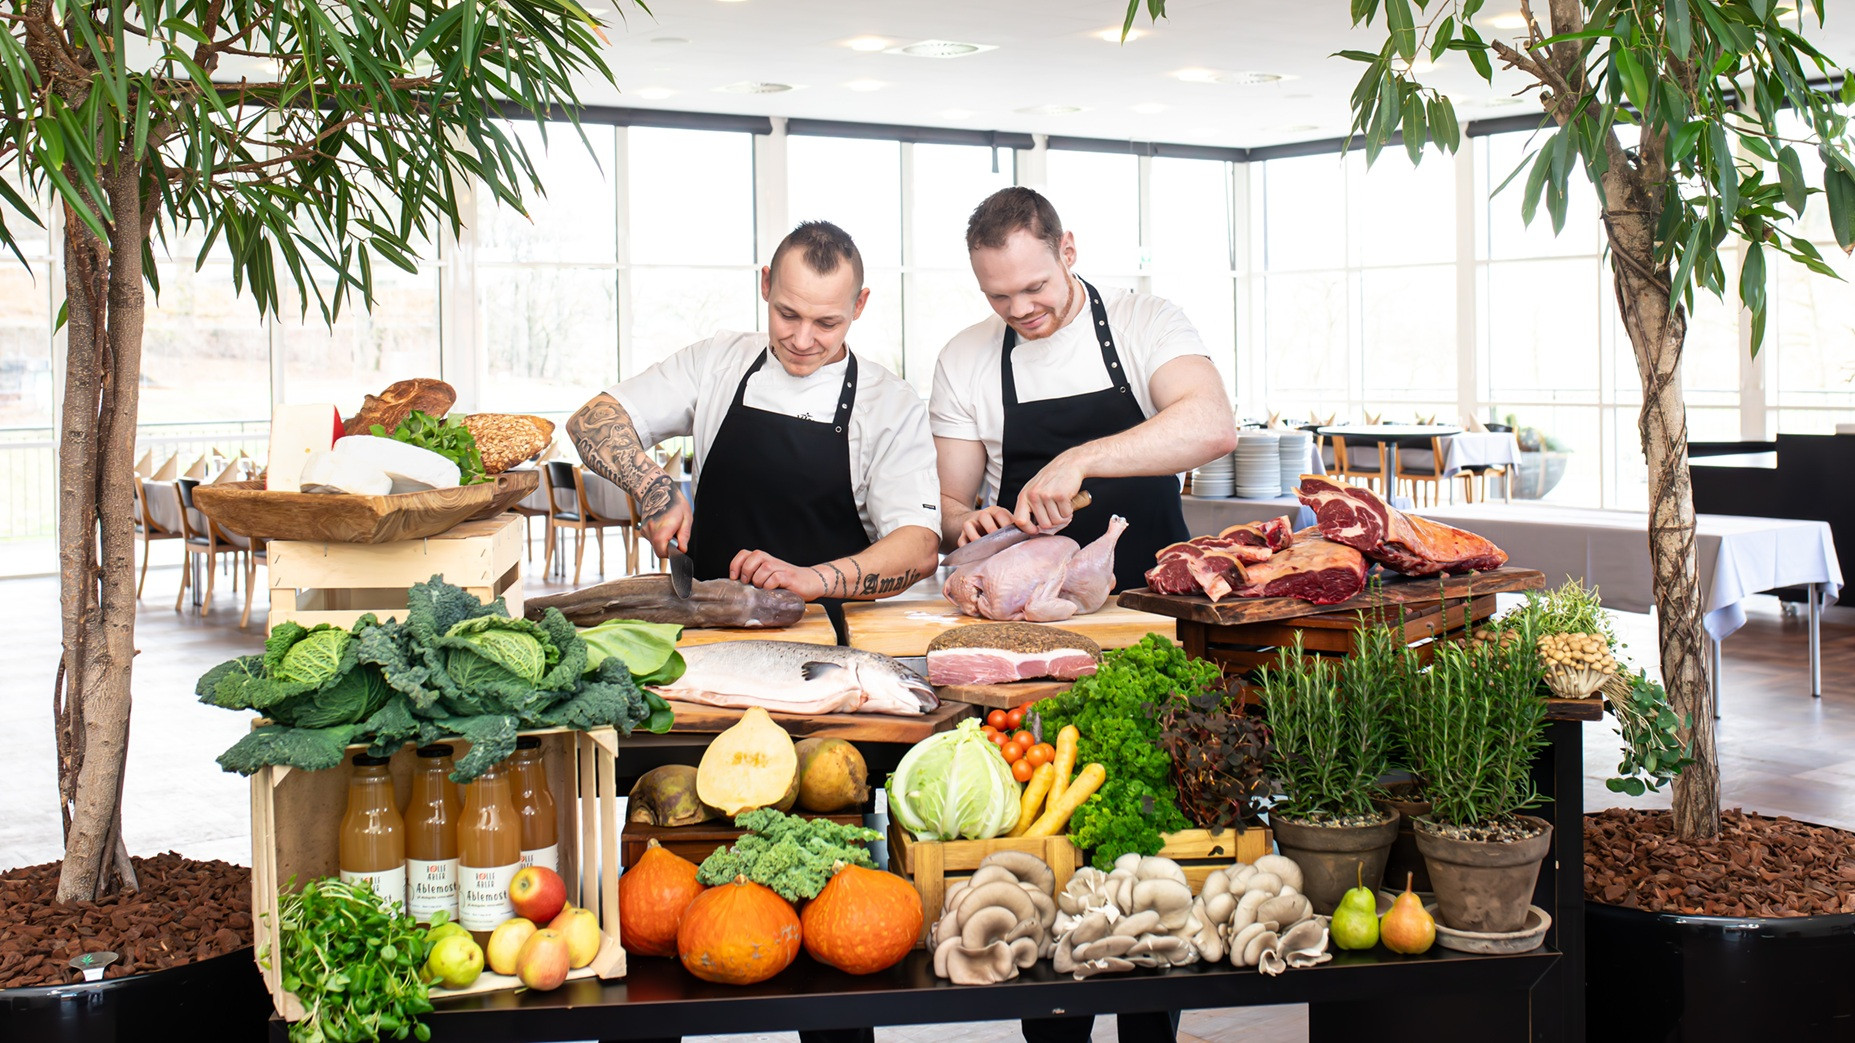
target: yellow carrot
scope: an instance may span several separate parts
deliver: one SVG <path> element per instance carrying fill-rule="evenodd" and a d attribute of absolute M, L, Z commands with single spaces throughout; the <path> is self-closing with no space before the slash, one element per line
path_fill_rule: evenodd
<path fill-rule="evenodd" d="M 1105 767 L 1098 763 L 1091 763 L 1080 772 L 1072 784 L 1064 790 L 1061 798 L 1050 800 L 1041 816 L 1023 835 L 1029 837 L 1042 837 L 1053 836 L 1061 832 L 1075 811 L 1101 787 L 1106 777 Z"/>
<path fill-rule="evenodd" d="M 1073 725 L 1067 725 L 1059 732 L 1056 745 L 1054 781 L 1047 797 L 1048 804 L 1054 804 L 1060 799 L 1071 783 L 1071 776 L 1078 754 L 1080 734 L 1079 729 Z"/>
<path fill-rule="evenodd" d="M 1055 777 L 1054 763 L 1047 762 L 1035 769 L 1032 777 L 1026 785 L 1021 796 L 1020 817 L 1017 826 L 1006 835 L 1010 836 L 1022 836 L 1034 821 L 1045 801 Z"/>

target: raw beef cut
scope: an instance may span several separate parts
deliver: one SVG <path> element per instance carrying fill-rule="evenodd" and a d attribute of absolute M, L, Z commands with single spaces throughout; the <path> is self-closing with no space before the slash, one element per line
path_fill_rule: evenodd
<path fill-rule="evenodd" d="M 1246 568 L 1247 584 L 1232 591 L 1235 596 L 1244 598 L 1291 597 L 1323 605 L 1343 602 L 1361 593 L 1365 586 L 1366 565 L 1363 555 L 1352 547 L 1328 541 L 1317 530 L 1309 529 L 1294 535 L 1294 543 L 1265 561 Z"/>
<path fill-rule="evenodd" d="M 1507 555 L 1486 538 L 1470 532 L 1402 513 L 1368 489 L 1339 482 L 1324 476 L 1305 475 L 1297 492 L 1301 501 L 1315 512 L 1321 534 L 1329 540 L 1358 549 L 1371 559 L 1405 575 L 1420 576 L 1497 569 L 1507 561 Z"/>
<path fill-rule="evenodd" d="M 996 684 L 1044 678 L 1071 680 L 1094 673 L 1101 649 L 1093 640 L 1071 631 L 1029 623 L 979 623 L 956 627 L 937 636 L 927 645 L 928 678 L 933 685 L 974 684 Z"/>
<path fill-rule="evenodd" d="M 1122 517 L 1113 516 L 1105 534 L 1084 548 L 1065 535 L 1037 535 L 983 560 L 957 568 L 945 583 L 942 593 L 964 613 L 992 620 L 1027 620 L 1035 622 L 1055 622 L 1100 610 L 1113 586 L 1113 549 L 1127 523 Z"/>
<path fill-rule="evenodd" d="M 1215 602 L 1246 583 L 1245 570 L 1249 566 L 1266 561 L 1274 553 L 1290 545 L 1293 535 L 1287 517 L 1229 527 L 1216 536 L 1201 536 L 1182 543 L 1171 544 L 1158 552 L 1156 565 L 1145 574 L 1149 589 L 1166 594 L 1203 594 Z"/>
<path fill-rule="evenodd" d="M 1220 537 L 1232 539 L 1249 546 L 1262 546 L 1277 551 L 1287 548 L 1294 540 L 1293 525 L 1287 515 L 1264 521 L 1234 525 L 1226 528 L 1219 533 Z"/>

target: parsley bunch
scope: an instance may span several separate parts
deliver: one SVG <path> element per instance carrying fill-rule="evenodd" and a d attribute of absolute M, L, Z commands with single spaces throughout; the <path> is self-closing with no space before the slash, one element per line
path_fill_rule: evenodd
<path fill-rule="evenodd" d="M 1078 680 L 1069 691 L 1036 704 L 1045 740 L 1067 725 L 1074 724 L 1080 732 L 1077 764 L 1101 763 L 1107 771 L 1106 783 L 1072 815 L 1068 829 L 1076 845 L 1092 851 L 1092 864 L 1105 870 L 1124 853 L 1156 854 L 1164 844 L 1161 834 L 1191 827 L 1180 809 L 1172 777 L 1173 763 L 1160 741 L 1165 711 L 1220 685 L 1220 672 L 1214 663 L 1190 659 L 1178 645 L 1151 633 L 1134 646 L 1104 653 L 1096 673 Z"/>
<path fill-rule="evenodd" d="M 349 884 L 329 877 L 311 882 L 299 891 L 286 890 L 279 896 L 279 911 L 282 987 L 296 995 L 306 1009 L 306 1018 L 289 1026 L 291 1043 L 339 1043 L 390 1038 L 428 1040 L 431 1032 L 417 1017 L 433 1009 L 420 971 L 427 954 L 424 931 L 396 904 L 387 909 L 369 884 Z M 277 959 L 278 954 L 266 951 L 265 960 Z"/>
<path fill-rule="evenodd" d="M 469 485 L 488 481 L 474 435 L 464 424 L 462 417 L 437 418 L 416 409 L 390 434 L 379 424 L 372 425 L 371 434 L 380 437 L 386 437 L 435 452 L 456 463 L 460 471 L 460 485 Z"/>

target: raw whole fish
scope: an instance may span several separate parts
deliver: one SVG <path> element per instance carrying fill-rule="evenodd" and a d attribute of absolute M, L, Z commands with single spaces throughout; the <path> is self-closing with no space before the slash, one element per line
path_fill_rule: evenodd
<path fill-rule="evenodd" d="M 767 590 L 730 580 L 694 581 L 689 599 L 678 599 L 673 592 L 669 574 L 635 576 L 598 584 L 567 593 L 527 598 L 523 614 L 538 621 L 548 607 L 558 608 L 576 626 L 590 626 L 611 619 L 631 619 L 696 627 L 787 627 L 802 619 L 806 605 L 800 595 L 788 590 Z"/>
<path fill-rule="evenodd" d="M 741 640 L 679 648 L 687 669 L 675 683 L 651 688 L 666 699 L 733 708 L 760 706 L 770 711 L 803 714 L 847 713 L 922 714 L 940 705 L 931 687 L 917 673 L 888 656 L 846 647 L 777 641 Z"/>

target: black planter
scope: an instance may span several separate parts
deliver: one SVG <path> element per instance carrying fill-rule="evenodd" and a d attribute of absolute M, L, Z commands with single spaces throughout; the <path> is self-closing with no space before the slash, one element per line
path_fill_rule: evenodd
<path fill-rule="evenodd" d="M 1753 1040 L 1824 1041 L 1855 1038 L 1855 914 L 1788 918 L 1739 918 L 1659 914 L 1586 903 L 1586 1038 L 1594 1043 L 1704 1043 Z"/>
<path fill-rule="evenodd" d="M 0 1039 L 12 1043 L 37 1043 L 41 1041 L 137 1041 L 159 1038 L 172 1031 L 172 1038 L 230 1043 L 256 1043 L 264 1039 L 272 1005 L 249 947 L 217 957 L 157 972 L 88 983 L 0 990 Z"/>

